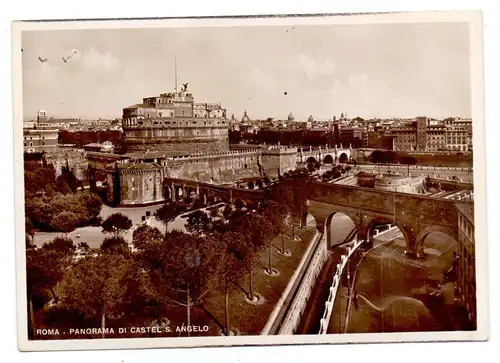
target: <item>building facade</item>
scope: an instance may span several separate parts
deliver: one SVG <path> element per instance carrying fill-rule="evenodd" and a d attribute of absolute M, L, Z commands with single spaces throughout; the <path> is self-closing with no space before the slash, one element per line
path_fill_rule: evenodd
<path fill-rule="evenodd" d="M 127 151 L 148 150 L 161 150 L 170 155 L 188 155 L 192 153 L 201 153 L 224 152 L 229 149 L 228 131 L 231 123 L 226 117 L 226 110 L 218 103 L 195 103 L 193 95 L 187 92 L 187 84 L 180 92 L 164 93 L 154 97 L 143 98 L 143 102 L 123 109 L 122 127 L 123 131 L 123 141 Z"/>
<path fill-rule="evenodd" d="M 458 259 L 457 278 L 458 296 L 460 304 L 465 308 L 468 314 L 468 320 L 475 324 L 477 315 L 476 300 L 475 246 L 474 225 L 474 212 L 473 205 L 457 205 L 459 211 L 458 216 Z"/>
<path fill-rule="evenodd" d="M 443 120 L 433 120 L 426 117 L 417 117 L 416 119 L 399 126 L 393 128 L 389 130 L 389 135 L 393 137 L 393 150 L 398 151 L 422 151 L 431 152 L 448 151 L 465 152 L 472 151 L 472 120 L 468 119 L 459 119 L 451 118 Z"/>
<path fill-rule="evenodd" d="M 38 113 L 37 118 L 35 122 L 24 122 L 23 127 L 24 152 L 29 153 L 53 152 L 57 149 L 58 141 L 58 127 L 52 123 L 48 121 L 47 112 L 41 109 Z"/>

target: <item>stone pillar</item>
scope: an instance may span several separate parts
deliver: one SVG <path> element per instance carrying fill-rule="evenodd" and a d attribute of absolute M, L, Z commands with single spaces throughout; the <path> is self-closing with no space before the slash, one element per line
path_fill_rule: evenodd
<path fill-rule="evenodd" d="M 199 197 L 200 192 L 199 185 L 197 182 L 196 187 L 196 193 Z"/>
<path fill-rule="evenodd" d="M 204 205 L 207 205 L 207 197 L 206 193 L 203 193 L 203 199 Z"/>

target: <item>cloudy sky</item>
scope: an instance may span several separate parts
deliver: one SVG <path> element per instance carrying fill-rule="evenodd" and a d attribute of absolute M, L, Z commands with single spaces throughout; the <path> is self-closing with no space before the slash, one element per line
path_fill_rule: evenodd
<path fill-rule="evenodd" d="M 421 115 L 437 117 L 456 116 L 471 116 L 469 29 L 467 23 L 429 23 L 425 24 L 397 24 L 294 26 L 190 28 L 29 31 L 22 33 L 24 119 L 34 118 L 38 109 L 43 109 L 55 117 L 108 118 L 121 117 L 122 108 L 141 102 L 142 98 L 172 91 L 174 87 L 174 59 L 177 55 L 179 85 L 186 82 L 197 102 L 220 102 L 239 119 L 246 108 L 251 118 L 285 118 L 291 110 L 297 119 L 305 119 L 311 114 L 317 119 L 329 119 L 343 112 L 352 117 L 411 117 Z M 61 57 L 74 56 L 65 64 Z M 38 57 L 48 59 L 41 63 Z"/>

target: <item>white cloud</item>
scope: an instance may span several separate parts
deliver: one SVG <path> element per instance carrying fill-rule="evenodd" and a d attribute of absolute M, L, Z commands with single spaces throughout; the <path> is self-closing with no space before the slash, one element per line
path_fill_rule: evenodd
<path fill-rule="evenodd" d="M 94 48 L 89 48 L 91 49 L 82 51 L 77 50 L 76 54 L 72 51 L 68 52 L 67 57 L 71 56 L 67 63 L 72 62 L 79 64 L 82 68 L 82 69 L 94 71 L 117 71 L 120 67 L 120 63 L 119 59 L 111 54 L 110 52 L 102 53 L 98 51 Z"/>
<path fill-rule="evenodd" d="M 317 60 L 309 55 L 301 54 L 298 59 L 298 66 L 305 75 L 307 79 L 312 80 L 322 76 L 331 76 L 335 74 L 335 65 L 332 61 L 327 59 L 321 60 Z"/>

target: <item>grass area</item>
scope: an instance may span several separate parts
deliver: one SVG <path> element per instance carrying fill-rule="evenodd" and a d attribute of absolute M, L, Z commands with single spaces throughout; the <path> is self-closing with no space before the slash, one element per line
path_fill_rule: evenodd
<path fill-rule="evenodd" d="M 271 276 L 266 273 L 264 268 L 268 266 L 268 248 L 261 250 L 253 270 L 253 292 L 260 295 L 263 299 L 257 303 L 249 303 L 246 298 L 249 286 L 249 276 L 245 276 L 241 281 L 231 286 L 229 296 L 229 310 L 230 328 L 240 335 L 259 335 L 269 319 L 270 315 L 285 289 L 315 233 L 315 227 L 308 227 L 303 230 L 296 229 L 296 233 L 302 240 L 293 242 L 290 237 L 285 236 L 285 250 L 291 253 L 288 257 L 281 254 L 281 236 L 276 237 L 273 241 L 272 256 L 272 268 L 277 270 L 279 274 Z M 221 291 L 214 291 L 204 298 L 204 305 L 191 307 L 191 325 L 200 327 L 207 326 L 205 331 L 191 333 L 191 336 L 219 336 L 224 326 L 225 306 L 225 294 Z M 116 319 L 107 319 L 106 326 L 110 328 L 114 328 L 115 334 L 106 336 L 106 338 L 154 337 L 171 337 L 186 336 L 186 332 L 176 332 L 177 328 L 186 324 L 186 307 L 171 307 L 164 318 L 169 319 L 171 329 L 170 333 L 130 333 L 131 327 L 143 327 L 150 326 L 151 322 L 139 318 L 132 322 L 129 316 Z M 54 336 L 37 336 L 37 339 L 85 339 L 100 338 L 100 335 L 76 335 L 62 334 L 63 330 L 68 332 L 70 328 L 82 328 L 89 327 L 96 328 L 100 326 L 100 319 L 96 317 L 87 321 L 81 326 L 70 326 L 61 318 L 57 324 L 51 324 L 60 330 L 61 334 Z M 38 327 L 43 327 L 43 318 L 45 311 L 35 312 L 35 318 Z M 128 334 L 118 334 L 118 328 L 124 328 L 128 328 Z"/>
<path fill-rule="evenodd" d="M 301 237 L 301 241 L 293 241 L 289 238 L 285 236 L 285 249 L 291 252 L 291 256 L 283 256 L 278 249 L 273 248 L 272 255 L 272 267 L 279 271 L 279 275 L 273 276 L 269 276 L 265 271 L 264 267 L 268 265 L 268 250 L 264 249 L 260 254 L 259 259 L 261 266 L 254 266 L 253 280 L 254 292 L 260 294 L 263 298 L 263 304 L 249 304 L 243 291 L 236 287 L 230 293 L 229 305 L 230 325 L 231 329 L 235 329 L 242 335 L 257 335 L 261 332 L 268 320 L 270 315 L 285 289 L 291 277 L 295 271 L 315 232 L 314 227 L 297 233 Z M 212 294 L 205 305 L 206 309 L 218 320 L 223 323 L 224 321 L 224 296 L 221 294 Z M 249 281 L 247 275 L 239 285 L 248 292 Z M 279 236 L 272 242 L 277 247 L 281 245 L 281 240 Z"/>

